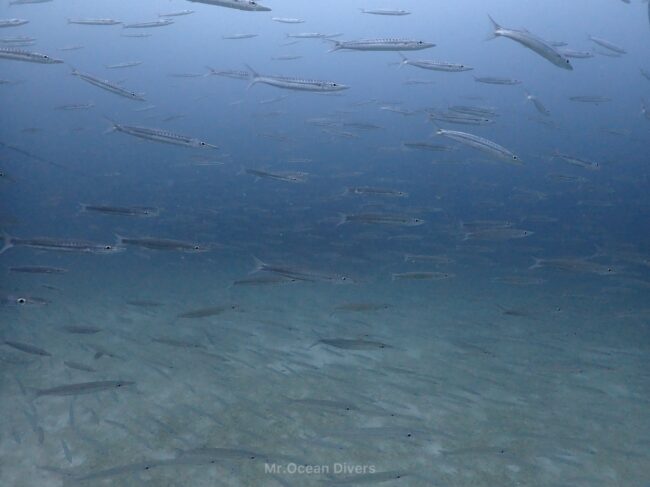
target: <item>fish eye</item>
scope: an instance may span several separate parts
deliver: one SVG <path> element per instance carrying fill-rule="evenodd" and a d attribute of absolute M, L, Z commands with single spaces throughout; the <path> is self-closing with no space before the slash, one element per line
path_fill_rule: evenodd
<path fill-rule="evenodd" d="M 194 250 L 200 250 L 200 246 L 196 245 L 194 246 Z"/>
<path fill-rule="evenodd" d="M 111 245 L 107 245 L 103 248 L 106 250 L 111 250 L 112 248 L 112 246 Z"/>
<path fill-rule="evenodd" d="M 26 299 L 21 297 L 19 298 L 17 298 L 16 301 L 17 304 L 24 304 L 26 303 Z"/>
<path fill-rule="evenodd" d="M 204 146 L 207 144 L 204 142 L 200 142 L 200 145 Z"/>
<path fill-rule="evenodd" d="M 518 156 L 514 155 L 512 156 L 513 160 L 518 160 Z"/>

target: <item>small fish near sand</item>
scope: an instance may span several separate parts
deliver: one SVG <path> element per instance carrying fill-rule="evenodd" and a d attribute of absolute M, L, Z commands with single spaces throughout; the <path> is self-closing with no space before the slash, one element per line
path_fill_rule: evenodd
<path fill-rule="evenodd" d="M 185 312 L 178 315 L 177 314 L 177 318 L 194 319 L 203 318 L 221 315 L 227 311 L 235 311 L 239 309 L 239 306 L 235 305 L 221 305 L 219 306 L 214 306 L 202 308 Z"/>
<path fill-rule="evenodd" d="M 376 350 L 390 348 L 394 348 L 383 342 L 361 339 L 351 339 L 333 338 L 331 339 L 321 339 L 314 343 L 310 348 L 312 348 L 318 345 L 324 345 L 338 349 L 349 350 Z"/>

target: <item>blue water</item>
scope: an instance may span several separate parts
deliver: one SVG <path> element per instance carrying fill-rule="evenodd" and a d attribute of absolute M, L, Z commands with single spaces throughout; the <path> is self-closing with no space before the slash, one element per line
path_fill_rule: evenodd
<path fill-rule="evenodd" d="M 0 19 L 22 18 L 29 24 L 0 28 L 0 48 L 12 47 L 9 37 L 28 36 L 36 40 L 20 48 L 66 61 L 52 65 L 0 59 L 0 227 L 4 233 L 0 293 L 0 435 L 0 485 L 310 486 L 325 485 L 489 486 L 645 486 L 649 477 L 650 231 L 648 185 L 649 116 L 641 108 L 650 100 L 648 3 L 610 0 L 562 2 L 371 2 L 266 0 L 269 12 L 249 12 L 190 1 L 60 1 L 15 6 L 2 1 Z M 286 37 L 307 31 L 331 35 L 337 41 L 399 37 L 436 43 L 432 49 L 403 53 L 409 58 L 465 64 L 474 70 L 450 74 L 402 64 L 396 52 L 330 51 L 333 42 Z M 531 50 L 503 37 L 491 40 L 488 13 L 506 28 L 525 29 L 544 39 L 594 54 L 590 59 L 571 59 L 573 71 L 558 68 Z M 330 94 L 299 92 L 209 73 L 248 68 L 262 74 L 334 81 L 350 88 Z M 218 146 L 218 151 L 146 141 L 110 127 L 119 125 L 148 127 L 190 136 Z M 524 164 L 514 164 L 436 134 L 439 128 L 481 136 L 516 154 Z M 489 125 L 461 125 L 429 121 L 428 113 L 460 105 L 488 109 Z M 158 20 L 158 14 L 193 9 L 165 27 L 132 29 L 67 23 L 67 19 L 111 18 L 127 23 Z M 145 96 L 138 102 L 106 91 L 71 74 L 73 68 Z M 83 205 L 158 208 L 157 217 L 125 216 L 85 210 Z M 47 242 L 80 239 L 117 250 L 109 253 L 54 250 Z M 146 238 L 179 240 L 191 249 L 156 250 L 127 240 Z M 515 86 L 480 84 L 475 76 L 520 79 Z M 360 9 L 400 8 L 411 15 L 386 16 L 361 13 Z M 368 221 L 388 216 L 425 221 L 415 226 Z M 99 389 L 61 394 L 54 389 L 93 382 Z M 22 266 L 57 267 L 65 273 L 19 272 Z M 447 146 L 445 151 L 417 150 L 411 141 Z M 627 51 L 621 55 L 589 39 L 602 38 Z M 551 113 L 542 116 L 525 94 L 535 95 Z M 574 96 L 606 97 L 602 103 L 576 103 Z M 134 67 L 108 70 L 107 65 L 137 61 Z M 223 35 L 258 34 L 251 39 L 225 40 Z M 272 18 L 304 18 L 304 23 L 280 23 Z M 557 153 L 582 160 L 582 167 L 558 157 Z M 91 104 L 87 109 L 62 110 L 68 104 Z M 379 189 L 403 192 L 401 196 L 376 194 Z M 103 381 L 135 382 L 116 388 Z"/>

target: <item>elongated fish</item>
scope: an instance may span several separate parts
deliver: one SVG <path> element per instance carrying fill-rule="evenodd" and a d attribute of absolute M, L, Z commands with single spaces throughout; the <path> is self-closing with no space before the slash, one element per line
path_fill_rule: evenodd
<path fill-rule="evenodd" d="M 20 26 L 29 23 L 29 21 L 24 19 L 21 19 L 13 18 L 11 19 L 0 19 L 0 28 L 11 27 Z"/>
<path fill-rule="evenodd" d="M 253 38 L 258 36 L 258 34 L 248 33 L 240 33 L 242 34 L 238 34 L 226 35 L 222 36 L 222 39 L 227 40 L 233 40 L 248 39 Z"/>
<path fill-rule="evenodd" d="M 159 14 L 159 17 L 172 17 L 188 15 L 194 13 L 194 11 L 193 10 L 189 10 L 185 9 L 187 10 L 183 10 L 165 13 Z"/>
<path fill-rule="evenodd" d="M 198 309 L 190 311 L 177 315 L 177 318 L 194 319 L 215 316 L 219 315 L 229 310 L 237 310 L 239 306 L 235 305 L 221 305 L 219 306 L 212 306 Z"/>
<path fill-rule="evenodd" d="M 62 239 L 58 239 L 45 237 L 25 238 L 20 238 L 11 236 L 5 233 L 3 237 L 4 239 L 4 245 L 0 250 L 0 254 L 13 247 L 28 247 L 40 250 L 53 251 L 82 252 L 105 254 L 117 252 L 121 250 L 118 245 L 100 243 L 82 240 Z"/>
<path fill-rule="evenodd" d="M 525 92 L 527 100 L 532 102 L 537 111 L 541 114 L 546 116 L 551 115 L 549 111 L 537 97 L 527 92 Z"/>
<path fill-rule="evenodd" d="M 521 164 L 522 162 L 519 157 L 507 149 L 496 143 L 484 138 L 471 134 L 463 132 L 438 129 L 436 133 L 438 135 L 446 137 L 463 144 L 490 154 L 506 161 Z"/>
<path fill-rule="evenodd" d="M 285 182 L 298 183 L 305 182 L 304 175 L 303 173 L 274 173 L 261 170 L 253 169 L 246 169 L 243 171 L 247 174 L 255 176 L 256 178 L 260 178 L 276 180 Z"/>
<path fill-rule="evenodd" d="M 169 239 L 149 237 L 126 237 L 117 235 L 118 241 L 118 245 L 122 246 L 127 245 L 131 245 L 153 250 L 185 251 L 188 252 L 203 252 L 209 250 L 209 248 L 198 243 Z"/>
<path fill-rule="evenodd" d="M 491 38 L 502 37 L 508 38 L 526 47 L 546 59 L 553 64 L 561 68 L 568 70 L 573 70 L 570 60 L 548 42 L 540 38 L 525 30 L 508 29 L 501 26 L 490 16 L 488 15 L 494 29 L 494 31 Z"/>
<path fill-rule="evenodd" d="M 28 344 L 20 342 L 5 340 L 4 344 L 9 346 L 17 350 L 30 354 L 42 356 L 51 356 L 51 354 L 45 350 L 35 346 Z"/>
<path fill-rule="evenodd" d="M 346 194 L 364 195 L 379 196 L 402 197 L 408 196 L 407 192 L 387 188 L 367 187 L 350 187 L 346 189 Z"/>
<path fill-rule="evenodd" d="M 166 26 L 170 25 L 175 22 L 171 19 L 164 18 L 159 20 L 144 22 L 132 23 L 123 25 L 123 28 L 150 28 Z"/>
<path fill-rule="evenodd" d="M 320 339 L 309 348 L 312 348 L 319 344 L 327 345 L 336 348 L 348 350 L 372 350 L 388 348 L 392 348 L 391 346 L 381 342 L 362 339 L 350 339 L 334 338 L 332 339 Z"/>
<path fill-rule="evenodd" d="M 411 12 L 401 9 L 366 9 L 360 8 L 360 12 L 367 14 L 379 15 L 394 16 L 402 16 L 409 15 Z"/>
<path fill-rule="evenodd" d="M 193 137 L 173 133 L 162 129 L 123 125 L 111 121 L 112 125 L 111 131 L 119 131 L 137 137 L 152 141 L 195 148 L 203 148 L 218 149 L 218 147 Z"/>
<path fill-rule="evenodd" d="M 42 306 L 46 305 L 51 302 L 47 299 L 34 296 L 20 295 L 0 295 L 0 306 L 14 306 L 18 307 L 27 306 Z"/>
<path fill-rule="evenodd" d="M 89 372 L 96 372 L 96 370 L 88 365 L 73 361 L 65 361 L 63 362 L 67 367 L 82 371 Z"/>
<path fill-rule="evenodd" d="M 251 0 L 188 0 L 192 2 L 200 3 L 247 11 L 271 11 L 271 8 L 261 5 L 257 1 Z"/>
<path fill-rule="evenodd" d="M 55 107 L 55 109 L 60 110 L 72 111 L 73 110 L 84 110 L 89 109 L 95 106 L 95 104 L 91 102 L 90 103 L 86 103 L 68 104 L 62 105 Z"/>
<path fill-rule="evenodd" d="M 109 65 L 105 65 L 105 68 L 110 69 L 119 69 L 133 67 L 140 65 L 144 62 L 142 61 L 133 61 L 131 62 L 127 62 Z"/>
<path fill-rule="evenodd" d="M 113 215 L 126 216 L 154 217 L 159 215 L 159 208 L 138 206 L 130 207 L 111 206 L 105 205 L 97 205 L 81 204 L 82 211 L 87 212 L 94 212 Z"/>
<path fill-rule="evenodd" d="M 331 39 L 325 39 L 335 45 L 331 48 L 329 52 L 340 50 L 378 51 L 409 51 L 426 49 L 435 47 L 434 43 L 418 40 L 406 39 L 386 38 L 384 39 L 373 39 L 342 41 L 338 41 Z"/>
<path fill-rule="evenodd" d="M 475 81 L 481 83 L 487 84 L 502 85 L 518 85 L 522 83 L 520 80 L 507 78 L 491 77 L 474 77 Z"/>
<path fill-rule="evenodd" d="M 9 267 L 10 272 L 18 273 L 41 274 L 62 274 L 68 272 L 68 270 L 63 268 L 53 267 L 47 266 L 25 265 L 27 266 L 17 266 Z"/>
<path fill-rule="evenodd" d="M 108 26 L 121 24 L 123 22 L 113 19 L 102 18 L 98 19 L 74 19 L 68 18 L 67 20 L 68 24 L 91 25 Z"/>
<path fill-rule="evenodd" d="M 602 103 L 610 102 L 611 98 L 598 95 L 579 95 L 577 96 L 573 96 L 569 97 L 570 102 L 571 101 L 585 103 L 601 104 Z"/>
<path fill-rule="evenodd" d="M 294 24 L 305 23 L 304 19 L 297 18 L 281 17 L 273 17 L 272 20 L 276 22 L 283 23 Z"/>
<path fill-rule="evenodd" d="M 589 35 L 589 39 L 593 42 L 606 49 L 612 52 L 619 54 L 626 54 L 627 52 L 625 49 L 607 40 Z"/>
<path fill-rule="evenodd" d="M 289 77 L 261 75 L 254 70 L 249 66 L 246 67 L 251 71 L 249 87 L 259 83 L 267 84 L 279 88 L 300 91 L 329 92 L 341 91 L 350 88 L 343 84 L 332 81 L 315 80 Z"/>
<path fill-rule="evenodd" d="M 408 215 L 389 214 L 379 213 L 358 213 L 354 214 L 341 214 L 338 225 L 349 223 L 374 224 L 385 225 L 408 226 L 418 226 L 424 224 L 424 220 L 420 218 L 412 217 Z"/>
<path fill-rule="evenodd" d="M 53 58 L 45 54 L 9 48 L 0 48 L 0 59 L 30 62 L 44 64 L 58 64 L 63 63 L 63 60 Z"/>
<path fill-rule="evenodd" d="M 446 72 L 461 72 L 473 70 L 473 68 L 465 65 L 445 62 L 439 62 L 431 60 L 413 59 L 409 59 L 401 53 L 399 53 L 402 59 L 400 66 L 407 65 L 417 67 L 422 69 Z"/>
<path fill-rule="evenodd" d="M 93 85 L 115 94 L 131 99 L 139 101 L 144 101 L 144 97 L 140 94 L 133 91 L 127 90 L 109 81 L 100 79 L 89 74 L 79 72 L 74 68 L 71 74 Z"/>
<path fill-rule="evenodd" d="M 344 283 L 353 282 L 351 278 L 343 275 L 333 274 L 324 274 L 295 268 L 295 267 L 266 263 L 255 257 L 255 268 L 251 273 L 260 272 L 267 272 L 279 275 L 289 279 L 298 281 L 317 282 Z"/>
<path fill-rule="evenodd" d="M 47 396 L 72 396 L 102 392 L 108 390 L 113 390 L 136 384 L 132 381 L 116 380 L 110 380 L 108 381 L 99 381 L 78 383 L 59 386 L 46 389 L 36 389 L 36 397 Z"/>

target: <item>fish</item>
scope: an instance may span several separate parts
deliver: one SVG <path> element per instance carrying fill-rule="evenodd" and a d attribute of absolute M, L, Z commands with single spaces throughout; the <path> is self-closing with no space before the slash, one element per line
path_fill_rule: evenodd
<path fill-rule="evenodd" d="M 287 400 L 293 404 L 314 407 L 337 410 L 354 411 L 358 411 L 358 408 L 353 404 L 349 402 L 325 399 L 305 398 L 299 399 L 287 398 Z"/>
<path fill-rule="evenodd" d="M 295 55 L 287 55 L 285 56 L 279 56 L 270 58 L 273 60 L 280 61 L 287 61 L 301 59 L 302 57 L 303 56 Z"/>
<path fill-rule="evenodd" d="M 401 273 L 393 273 L 391 277 L 393 281 L 400 280 L 442 280 L 449 279 L 455 277 L 454 274 L 443 272 L 405 272 Z"/>
<path fill-rule="evenodd" d="M 597 95 L 577 95 L 579 96 L 573 96 L 569 97 L 570 101 L 586 103 L 592 103 L 597 104 L 609 102 L 611 101 L 611 98 Z"/>
<path fill-rule="evenodd" d="M 490 107 L 459 105 L 449 106 L 449 111 L 467 115 L 475 116 L 480 117 L 496 117 L 497 113 L 495 109 Z"/>
<path fill-rule="evenodd" d="M 258 36 L 258 34 L 248 33 L 241 33 L 243 34 L 238 34 L 228 35 L 222 36 L 222 39 L 227 40 L 231 40 L 248 39 L 253 38 Z"/>
<path fill-rule="evenodd" d="M 65 332 L 73 334 L 82 334 L 86 335 L 99 333 L 103 330 L 100 328 L 88 326 L 67 325 L 60 328 Z"/>
<path fill-rule="evenodd" d="M 429 119 L 433 121 L 465 125 L 483 125 L 495 123 L 495 120 L 482 116 L 478 116 L 460 113 L 451 112 L 443 113 L 432 110 L 428 110 L 429 114 Z"/>
<path fill-rule="evenodd" d="M 54 109 L 61 110 L 69 111 L 74 110 L 84 110 L 89 109 L 95 106 L 95 104 L 93 103 L 80 103 L 76 104 L 70 104 L 60 105 L 56 107 Z"/>
<path fill-rule="evenodd" d="M 249 77 L 250 81 L 249 87 L 259 83 L 267 84 L 279 88 L 300 91 L 327 92 L 336 92 L 348 89 L 348 86 L 338 82 L 297 78 L 281 76 L 277 76 L 261 75 L 247 65 L 247 67 L 250 71 Z"/>
<path fill-rule="evenodd" d="M 4 233 L 4 245 L 0 250 L 0 254 L 13 247 L 27 247 L 40 250 L 53 251 L 82 252 L 105 254 L 109 254 L 121 251 L 117 245 L 100 243 L 82 240 L 60 239 L 44 237 L 24 238 L 14 237 Z"/>
<path fill-rule="evenodd" d="M 568 48 L 562 48 L 558 50 L 566 57 L 569 58 L 584 59 L 593 58 L 594 56 L 593 52 L 589 51 L 572 49 Z"/>
<path fill-rule="evenodd" d="M 334 44 L 330 52 L 341 50 L 376 51 L 408 51 L 421 50 L 435 47 L 434 43 L 419 40 L 391 38 L 386 38 L 382 39 L 367 39 L 361 40 L 339 41 L 331 39 L 325 39 Z"/>
<path fill-rule="evenodd" d="M 407 148 L 412 149 L 435 152 L 442 152 L 449 151 L 452 149 L 448 146 L 428 143 L 429 142 L 423 142 L 415 141 L 413 142 L 404 142 L 402 145 Z"/>
<path fill-rule="evenodd" d="M 354 474 L 347 477 L 337 476 L 332 476 L 326 481 L 327 485 L 333 486 L 342 485 L 375 484 L 386 482 L 393 480 L 400 480 L 408 476 L 408 473 L 404 471 L 388 471 L 376 472 L 376 471 L 360 473 L 355 472 L 355 466 L 347 466 L 349 471 L 345 470 L 347 465 L 343 464 L 341 473 L 347 473 Z"/>
<path fill-rule="evenodd" d="M 192 2 L 224 7 L 247 11 L 271 11 L 271 8 L 261 5 L 257 1 L 253 0 L 188 0 Z"/>
<path fill-rule="evenodd" d="M 250 80 L 251 75 L 248 71 L 234 70 L 216 70 L 212 68 L 208 67 L 209 71 L 210 69 L 209 75 L 213 75 L 231 78 L 233 79 Z"/>
<path fill-rule="evenodd" d="M 125 68 L 134 67 L 142 64 L 144 62 L 142 61 L 134 61 L 130 62 L 126 62 L 115 64 L 109 65 L 105 65 L 106 70 L 107 69 L 121 69 Z"/>
<path fill-rule="evenodd" d="M 329 36 L 326 34 L 314 32 L 301 32 L 303 33 L 286 34 L 287 39 L 288 38 L 303 39 L 314 39 L 325 38 Z"/>
<path fill-rule="evenodd" d="M 107 80 L 103 80 L 89 74 L 80 72 L 73 68 L 71 74 L 91 84 L 107 91 L 129 99 L 140 101 L 145 101 L 143 94 L 125 89 Z"/>
<path fill-rule="evenodd" d="M 513 275 L 511 276 L 495 277 L 490 280 L 493 282 L 503 284 L 520 286 L 539 285 L 543 284 L 547 281 L 545 279 L 523 276 Z"/>
<path fill-rule="evenodd" d="M 599 38 L 593 36 L 589 36 L 589 39 L 593 42 L 606 49 L 612 52 L 619 54 L 627 54 L 627 51 L 623 48 L 605 39 Z"/>
<path fill-rule="evenodd" d="M 51 1 L 53 0 L 11 0 L 8 5 L 20 5 L 35 4 L 46 3 Z"/>
<path fill-rule="evenodd" d="M 405 226 L 418 226 L 426 223 L 423 219 L 406 215 L 377 213 L 356 213 L 354 214 L 341 214 L 339 220 L 338 225 L 341 225 L 349 223 L 374 224 Z"/>
<path fill-rule="evenodd" d="M 74 19 L 68 18 L 67 20 L 68 24 L 91 25 L 109 26 L 121 24 L 123 22 L 113 19 L 104 18 L 102 19 Z"/>
<path fill-rule="evenodd" d="M 526 98 L 527 100 L 532 102 L 537 111 L 541 114 L 545 116 L 549 116 L 550 112 L 537 97 L 527 92 L 525 92 Z"/>
<path fill-rule="evenodd" d="M 266 275 L 254 276 L 249 278 L 241 279 L 233 281 L 232 286 L 250 286 L 265 285 L 282 284 L 296 282 L 296 279 L 285 277 L 280 275 L 276 276 L 272 275 L 265 276 Z"/>
<path fill-rule="evenodd" d="M 60 274 L 67 273 L 69 269 L 47 266 L 28 265 L 24 266 L 13 266 L 8 268 L 9 272 L 19 273 L 38 274 Z"/>
<path fill-rule="evenodd" d="M 52 302 L 44 298 L 33 296 L 19 295 L 21 296 L 13 295 L 0 295 L 0 306 L 43 306 L 49 304 Z"/>
<path fill-rule="evenodd" d="M 187 147 L 196 148 L 218 149 L 218 147 L 196 138 L 184 135 L 173 133 L 162 129 L 137 126 L 122 125 L 110 120 L 112 126 L 109 131 L 116 131 L 151 141 L 158 142 Z"/>
<path fill-rule="evenodd" d="M 390 348 L 394 348 L 389 345 L 382 342 L 362 339 L 350 339 L 335 338 L 331 339 L 320 339 L 311 346 L 310 348 L 320 344 L 340 349 L 351 350 L 372 350 Z"/>
<path fill-rule="evenodd" d="M 166 18 L 158 20 L 143 22 L 124 24 L 122 28 L 150 28 L 166 26 L 173 24 L 174 20 Z"/>
<path fill-rule="evenodd" d="M 557 152 L 555 152 L 552 157 L 560 159 L 572 165 L 580 167 L 591 170 L 599 170 L 600 166 L 599 163 L 585 160 L 577 157 Z"/>
<path fill-rule="evenodd" d="M 239 307 L 236 305 L 221 305 L 219 306 L 214 306 L 202 308 L 182 313 L 176 316 L 178 318 L 192 319 L 209 317 L 214 316 L 220 315 L 227 311 L 232 310 L 237 310 Z"/>
<path fill-rule="evenodd" d="M 66 361 L 62 362 L 68 367 L 74 369 L 86 372 L 90 372 L 92 373 L 97 371 L 93 368 L 87 365 L 78 362 L 72 361 Z"/>
<path fill-rule="evenodd" d="M 344 275 L 332 274 L 324 274 L 282 265 L 266 263 L 254 256 L 255 266 L 251 274 L 258 272 L 266 272 L 279 275 L 286 278 L 298 281 L 315 282 L 344 283 L 349 283 L 354 281 L 349 277 Z"/>
<path fill-rule="evenodd" d="M 10 48 L 0 47 L 0 59 L 14 60 L 44 64 L 59 64 L 63 63 L 63 60 L 57 59 L 42 53 L 32 52 Z"/>
<path fill-rule="evenodd" d="M 8 44 L 12 45 L 13 44 L 34 43 L 37 39 L 29 36 L 14 36 L 12 37 L 7 37 L 0 39 L 0 43 L 4 44 Z"/>
<path fill-rule="evenodd" d="M 486 240 L 499 241 L 523 238 L 532 236 L 535 232 L 526 229 L 508 228 L 489 228 L 487 229 L 478 229 L 466 234 L 464 240 Z"/>
<path fill-rule="evenodd" d="M 153 342 L 164 344 L 180 348 L 205 348 L 204 345 L 199 343 L 176 339 L 163 337 L 153 338 L 152 339 Z"/>
<path fill-rule="evenodd" d="M 360 12 L 367 14 L 379 15 L 394 16 L 402 16 L 409 15 L 412 13 L 406 10 L 400 9 L 368 9 L 360 8 Z"/>
<path fill-rule="evenodd" d="M 100 381 L 76 383 L 58 386 L 46 389 L 36 389 L 36 397 L 51 396 L 73 396 L 85 394 L 89 394 L 112 390 L 120 389 L 126 387 L 137 384 L 133 381 L 117 380 L 107 380 L 105 381 Z"/>
<path fill-rule="evenodd" d="M 435 265 L 442 264 L 450 264 L 455 262 L 454 260 L 446 255 L 434 255 L 412 254 L 404 254 L 404 262 L 409 262 L 413 263 L 418 262 L 424 262 L 431 263 Z"/>
<path fill-rule="evenodd" d="M 32 345 L 14 341 L 6 340 L 5 339 L 4 344 L 9 346 L 17 350 L 30 354 L 42 356 L 51 356 L 51 354 L 45 350 L 41 348 Z"/>
<path fill-rule="evenodd" d="M 124 216 L 155 217 L 159 215 L 159 209 L 154 207 L 137 206 L 129 207 L 99 205 L 81 204 L 81 208 L 83 212 L 93 212 L 111 215 Z"/>
<path fill-rule="evenodd" d="M 468 146 L 490 154 L 500 159 L 517 164 L 522 164 L 521 160 L 518 156 L 507 149 L 487 139 L 471 134 L 463 132 L 438 129 L 436 134 L 448 138 Z"/>
<path fill-rule="evenodd" d="M 161 17 L 172 17 L 188 15 L 193 13 L 196 11 L 185 9 L 187 10 L 173 11 L 175 12 L 162 13 L 157 16 Z"/>
<path fill-rule="evenodd" d="M 163 306 L 164 304 L 156 301 L 148 300 L 130 300 L 125 303 L 132 306 L 136 306 L 141 307 L 150 308 Z"/>
<path fill-rule="evenodd" d="M 520 44 L 541 56 L 556 66 L 566 70 L 573 70 L 570 60 L 560 52 L 547 41 L 533 34 L 526 30 L 522 30 L 508 29 L 501 26 L 489 15 L 488 16 L 493 28 L 493 32 L 490 38 L 505 37 L 519 43 Z"/>
<path fill-rule="evenodd" d="M 402 60 L 399 66 L 408 65 L 428 70 L 448 72 L 464 72 L 473 70 L 473 68 L 465 65 L 452 63 L 418 59 L 417 60 L 409 59 L 400 52 L 399 54 Z"/>
<path fill-rule="evenodd" d="M 24 25 L 30 22 L 28 21 L 30 20 L 23 19 L 13 18 L 11 19 L 0 19 L 0 28 L 13 27 Z"/>
<path fill-rule="evenodd" d="M 507 78 L 491 77 L 473 77 L 476 82 L 487 84 L 504 85 L 518 85 L 522 83 L 520 80 Z"/>
<path fill-rule="evenodd" d="M 272 17 L 271 21 L 272 20 L 276 22 L 283 23 L 296 24 L 305 22 L 304 19 L 297 18 L 279 17 Z"/>
<path fill-rule="evenodd" d="M 261 170 L 245 168 L 244 171 L 247 174 L 255 176 L 256 178 L 260 178 L 276 180 L 286 182 L 297 183 L 301 183 L 305 181 L 304 176 L 306 175 L 303 173 L 274 173 Z"/>
<path fill-rule="evenodd" d="M 405 197 L 409 194 L 403 191 L 402 191 L 385 188 L 369 187 L 350 187 L 346 189 L 346 194 L 363 195 L 379 196 L 400 197 Z"/>
<path fill-rule="evenodd" d="M 152 250 L 181 251 L 188 252 L 204 252 L 209 250 L 209 247 L 193 242 L 183 241 L 171 239 L 148 237 L 128 237 L 117 235 L 118 243 L 119 246 L 131 245 Z"/>
<path fill-rule="evenodd" d="M 534 264 L 528 269 L 548 268 L 565 271 L 581 273 L 589 273 L 603 276 L 616 275 L 618 270 L 610 265 L 597 263 L 584 258 L 534 258 Z"/>

